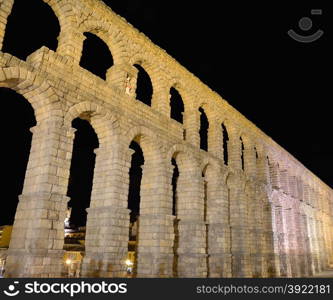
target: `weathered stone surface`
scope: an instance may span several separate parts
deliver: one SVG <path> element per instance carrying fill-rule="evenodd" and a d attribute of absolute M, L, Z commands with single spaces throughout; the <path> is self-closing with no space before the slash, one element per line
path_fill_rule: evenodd
<path fill-rule="evenodd" d="M 100 146 L 97 152 L 91 203 L 88 213 L 85 256 L 82 266 L 82 275 L 90 277 L 114 277 L 125 276 L 124 260 L 127 254 L 129 226 L 129 213 L 127 205 L 131 151 L 128 147 L 133 139 L 141 146 L 145 159 L 141 189 L 141 210 L 137 251 L 137 276 L 142 277 L 290 277 L 309 276 L 319 272 L 333 262 L 333 191 L 294 158 L 209 88 L 100 1 L 96 0 L 75 0 L 71 1 L 46 1 L 60 19 L 61 30 L 57 52 L 43 47 L 33 53 L 24 61 L 0 51 L 0 86 L 13 89 L 24 96 L 34 108 L 37 124 L 32 130 L 33 134 L 32 146 L 23 189 L 16 215 L 10 246 L 7 253 L 6 277 L 57 277 L 61 275 L 64 237 L 63 227 L 68 199 L 66 195 L 72 152 L 74 132 L 70 122 L 77 117 L 88 119 L 97 134 Z M 85 32 L 91 32 L 99 36 L 110 47 L 115 63 L 107 72 L 105 81 L 79 66 Z M 137 71 L 133 64 L 141 64 L 150 75 L 153 87 L 152 106 L 147 106 L 135 98 Z M 170 87 L 175 87 L 181 95 L 185 106 L 183 125 L 170 118 Z M 209 120 L 208 151 L 200 150 L 199 122 L 200 118 L 199 108 L 203 108 Z M 2 0 L 0 4 L 0 46 L 4 37 L 6 18 L 10 13 L 14 0 Z M 172 216 L 172 157 L 179 167 L 176 216 Z M 223 148 L 222 123 L 227 130 L 229 139 Z M 227 165 L 224 156 L 227 152 L 228 158 Z"/>

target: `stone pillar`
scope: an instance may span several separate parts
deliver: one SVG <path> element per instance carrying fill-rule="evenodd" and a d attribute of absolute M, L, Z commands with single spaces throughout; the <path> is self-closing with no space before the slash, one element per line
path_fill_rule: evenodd
<path fill-rule="evenodd" d="M 241 167 L 241 144 L 239 132 L 235 127 L 229 126 L 227 129 L 229 134 L 228 149 L 229 167 L 234 170 L 234 174 L 229 176 L 227 182 L 229 192 L 231 239 L 232 265 L 232 277 L 251 277 L 252 273 L 250 264 L 249 235 L 247 212 L 247 198 L 245 194 L 245 180 Z"/>
<path fill-rule="evenodd" d="M 112 85 L 116 86 L 119 90 L 121 92 L 135 99 L 136 95 L 136 83 L 137 79 L 138 69 L 131 65 L 127 64 L 119 64 L 117 65 L 113 65 L 107 72 L 106 77 L 106 81 Z"/>
<path fill-rule="evenodd" d="M 252 273 L 250 263 L 250 258 L 249 235 L 247 213 L 247 209 L 245 191 L 245 187 L 243 182 L 243 178 L 239 175 L 230 175 L 227 182 L 229 190 L 230 219 L 231 233 L 231 241 L 232 263 L 232 277 L 251 277 Z"/>
<path fill-rule="evenodd" d="M 283 215 L 283 207 L 279 205 L 275 205 L 277 206 L 274 206 L 274 212 L 275 226 L 277 241 L 279 257 L 279 276 L 282 277 L 289 277 L 291 273 L 291 268 L 286 246 L 287 241 L 286 240 L 286 235 L 284 229 L 285 227 Z"/>
<path fill-rule="evenodd" d="M 71 62 L 75 65 L 79 65 L 82 55 L 83 43 L 86 38 L 83 33 L 75 30 L 76 26 L 75 22 L 66 26 L 66 30 L 61 30 L 60 34 L 58 37 L 58 42 L 57 53 L 67 58 Z"/>
<path fill-rule="evenodd" d="M 308 218 L 306 214 L 303 209 L 303 211 L 301 214 L 301 223 L 303 234 L 304 244 L 304 252 L 305 268 L 305 272 L 304 276 L 312 276 L 313 274 L 313 265 L 311 253 L 311 240 L 310 233 L 308 229 Z"/>
<path fill-rule="evenodd" d="M 319 220 L 318 219 L 319 234 L 321 254 L 321 265 L 323 270 L 327 269 L 328 265 L 327 261 L 328 261 L 327 249 L 325 236 L 324 234 L 323 217 L 322 214 Z"/>
<path fill-rule="evenodd" d="M 179 154 L 176 159 L 180 174 L 179 175 L 177 186 L 178 193 L 177 214 L 178 223 L 179 243 L 176 253 L 178 256 L 178 277 L 182 278 L 199 277 L 207 277 L 206 230 L 206 225 L 204 221 L 204 185 L 201 171 L 194 158 L 189 158 L 184 154 Z"/>
<path fill-rule="evenodd" d="M 283 231 L 285 254 L 285 258 L 287 267 L 286 272 L 286 277 L 292 277 L 292 273 L 291 264 L 293 263 L 292 259 L 293 259 L 291 254 L 292 242 L 290 239 L 289 232 L 289 228 L 290 224 L 288 223 L 289 221 L 289 216 L 290 208 L 285 202 L 286 199 L 282 199 L 283 203 L 281 212 L 282 216 L 283 227 Z"/>
<path fill-rule="evenodd" d="M 191 144 L 196 148 L 200 148 L 200 137 L 199 133 L 200 121 L 200 113 L 198 109 L 196 109 L 185 107 L 184 120 L 184 127 L 186 131 L 185 137 L 185 141 Z"/>
<path fill-rule="evenodd" d="M 64 236 L 64 222 L 68 199 L 66 195 L 72 144 L 73 133 L 62 127 L 62 121 L 57 118 L 45 120 L 32 129 L 33 135 L 29 161 L 27 168 L 23 191 L 17 209 L 6 264 L 6 277 L 61 277 Z"/>
<path fill-rule="evenodd" d="M 169 161 L 169 165 L 158 157 L 145 153 L 145 163 L 143 167 L 143 175 L 141 185 L 141 196 L 138 238 L 138 242 L 137 255 L 138 259 L 137 264 L 137 277 L 172 277 L 173 273 L 174 253 L 173 249 L 174 241 L 174 221 L 175 217 L 172 214 L 172 193 L 171 187 L 172 171 L 173 167 Z"/>
<path fill-rule="evenodd" d="M 264 240 L 263 218 L 264 216 L 263 205 L 259 189 L 256 186 L 256 182 L 248 182 L 246 188 L 246 194 L 248 205 L 248 226 L 249 230 L 250 250 L 251 259 L 252 277 L 267 277 L 267 271 L 265 265 L 265 259 L 263 251 L 265 246 Z"/>
<path fill-rule="evenodd" d="M 306 206 L 306 210 L 308 214 L 306 218 L 307 224 L 307 230 L 309 238 L 310 256 L 311 264 L 309 267 L 310 273 L 313 274 L 317 273 L 319 269 L 318 262 L 318 251 L 319 251 L 317 243 L 313 217 L 314 211 L 313 207 L 311 205 L 312 202 L 311 197 L 313 197 L 312 191 L 308 184 L 304 184 L 303 193 L 304 206 L 305 204 Z"/>
<path fill-rule="evenodd" d="M 223 177 L 218 170 L 212 169 L 209 165 L 205 175 L 205 180 L 207 183 L 207 216 L 206 220 L 208 228 L 208 234 L 207 239 L 208 245 L 208 276 L 217 278 L 226 277 L 231 277 L 231 266 L 230 235 L 229 214 L 228 191 L 226 184 L 222 180 Z"/>
<path fill-rule="evenodd" d="M 294 214 L 295 234 L 296 250 L 295 254 L 297 257 L 298 266 L 299 270 L 299 276 L 302 277 L 308 275 L 308 266 L 306 258 L 306 249 L 307 249 L 305 233 L 304 231 L 301 213 L 300 208 L 300 201 L 297 199 L 293 199 L 294 205 Z"/>
<path fill-rule="evenodd" d="M 243 143 L 244 147 L 244 170 L 247 176 L 254 178 L 256 177 L 257 169 L 257 161 L 255 149 L 253 141 L 248 137 L 246 136 L 242 136 Z"/>
<path fill-rule="evenodd" d="M 320 250 L 318 242 L 316 227 L 316 223 L 314 213 L 310 219 L 310 226 L 312 241 L 312 257 L 314 268 L 314 274 L 318 273 L 321 271 L 319 258 L 319 254 Z"/>
<path fill-rule="evenodd" d="M 171 114 L 171 96 L 170 92 L 171 86 L 164 80 L 157 80 L 154 83 L 152 99 L 152 108 L 159 112 L 163 115 L 168 118 L 170 118 Z"/>
<path fill-rule="evenodd" d="M 82 271 L 82 277 L 124 277 L 126 273 L 125 262 L 128 252 L 129 224 L 129 210 L 127 209 L 129 184 L 129 170 L 133 151 L 118 141 L 116 140 L 111 144 L 101 145 L 100 149 L 95 150 L 96 155 L 96 160 L 93 185 L 90 208 L 88 210 L 85 243 L 85 256 L 83 260 Z"/>
<path fill-rule="evenodd" d="M 268 277 L 278 277 L 280 268 L 279 265 L 279 254 L 276 247 L 274 243 L 277 239 L 274 230 L 273 222 L 275 222 L 272 205 L 269 201 L 268 196 L 263 192 L 264 197 L 263 206 L 263 255 L 265 260 L 263 265 L 266 268 L 263 273 L 265 275 Z M 266 270 L 266 275 L 265 273 Z"/>
<path fill-rule="evenodd" d="M 327 205 L 326 209 L 325 209 L 323 225 L 323 229 L 325 233 L 326 249 L 327 249 L 326 252 L 327 252 L 326 261 L 328 266 L 332 264 L 331 263 L 333 251 L 332 247 L 333 247 L 332 235 L 330 223 L 332 222 L 332 216 L 330 216 L 329 211 L 329 206 Z"/>
<path fill-rule="evenodd" d="M 228 147 L 228 158 L 229 162 L 228 164 L 232 169 L 237 170 L 241 170 L 241 143 L 239 131 L 234 127 L 229 126 L 227 128 L 229 136 Z"/>
<path fill-rule="evenodd" d="M 221 123 L 217 120 L 209 120 L 208 139 L 208 151 L 218 158 L 222 160 L 223 162 L 223 133 Z"/>
<path fill-rule="evenodd" d="M 258 184 L 259 178 L 257 178 L 257 161 L 256 154 L 253 142 L 248 136 L 243 135 L 242 137 L 244 148 L 243 152 L 244 160 L 244 169 L 247 179 L 245 191 L 247 199 L 247 211 L 249 235 L 250 252 L 252 275 L 254 277 L 266 277 L 267 273 L 264 266 L 263 248 L 264 246 L 262 242 L 263 236 L 263 211 L 262 200 L 258 191 Z"/>
<path fill-rule="evenodd" d="M 276 277 L 284 277 L 284 276 L 283 272 L 281 275 L 281 270 L 287 269 L 286 268 L 286 263 L 279 260 L 282 259 L 281 253 L 285 252 L 284 251 L 284 244 L 280 245 L 280 235 L 279 237 L 281 226 L 281 211 L 280 213 L 281 206 L 276 207 L 274 203 L 272 201 L 269 207 L 271 211 L 272 227 L 272 237 L 273 249 L 272 262 L 274 269 L 273 268 L 274 273 L 270 272 L 269 268 L 267 271 L 267 276 Z M 285 265 L 281 267 L 281 264 Z"/>
<path fill-rule="evenodd" d="M 269 277 L 275 277 L 279 276 L 279 258 L 278 247 L 273 243 L 277 241 L 276 231 L 274 231 L 275 227 L 274 212 L 274 208 L 272 203 L 272 199 L 269 198 L 272 188 L 270 184 L 270 173 L 267 156 L 267 150 L 263 147 L 259 145 L 257 151 L 258 151 L 257 168 L 257 198 L 261 203 L 263 213 L 262 220 L 262 241 L 263 249 L 262 251 L 264 260 L 263 265 L 264 269 L 263 271 L 263 275 Z"/>
<path fill-rule="evenodd" d="M 308 255 L 309 267 L 309 274 L 310 276 L 315 274 L 316 273 L 316 269 L 315 264 L 316 264 L 314 254 L 315 256 L 315 247 L 313 239 L 312 220 L 309 215 L 306 215 L 306 219 L 307 229 L 309 242 L 309 251 Z"/>
<path fill-rule="evenodd" d="M 279 171 L 280 171 L 279 175 L 281 187 L 282 191 L 286 194 L 289 195 L 289 187 L 288 172 L 287 170 L 282 167 L 284 166 L 282 166 Z"/>
<path fill-rule="evenodd" d="M 289 197 L 289 207 L 286 211 L 286 219 L 288 232 L 289 250 L 289 255 L 290 257 L 292 277 L 300 277 L 300 266 L 298 252 L 299 251 L 297 243 L 297 230 L 295 220 L 295 209 L 293 205 L 292 201 Z"/>

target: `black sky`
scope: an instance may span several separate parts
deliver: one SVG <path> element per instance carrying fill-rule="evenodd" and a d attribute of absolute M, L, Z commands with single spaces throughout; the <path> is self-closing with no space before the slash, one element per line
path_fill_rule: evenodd
<path fill-rule="evenodd" d="M 124 17 L 135 27 L 141 31 L 219 94 L 240 112 L 299 160 L 326 183 L 333 188 L 333 178 L 331 170 L 333 165 L 331 135 L 331 117 L 329 85 L 330 73 L 328 11 L 320 2 L 316 1 L 311 4 L 303 2 L 294 7 L 279 1 L 262 4 L 252 2 L 248 4 L 223 1 L 191 1 L 103 0 L 117 13 Z M 43 45 L 56 50 L 59 25 L 48 21 L 54 16 L 47 5 L 40 0 L 19 0 L 20 9 L 17 10 L 16 18 L 8 19 L 3 51 L 13 54 L 23 59 Z M 33 126 L 34 120 L 30 107 L 4 100 L 14 95 L 9 90 L 2 90 L 0 96 L 6 112 L 15 111 L 22 106 L 21 114 L 10 119 L 12 126 L 8 127 L 7 119 L 3 118 L 3 128 L 13 128 L 21 128 L 16 135 L 6 134 L 6 149 L 14 155 L 16 149 L 29 148 L 29 139 L 31 135 L 26 128 Z M 291 27 L 300 34 L 311 34 L 320 29 L 324 30 L 324 36 L 319 40 L 310 44 L 297 43 L 286 34 Z M 297 28 L 299 19 L 306 16 L 311 17 L 313 22 L 313 28 L 306 33 Z M 310 16 L 311 8 L 323 8 L 323 16 Z M 16 174 L 24 172 L 27 158 L 25 154 Z M 9 173 L 12 165 L 5 161 L 3 165 Z M 23 182 L 17 182 L 14 189 L 21 190 Z M 23 115 L 30 115 L 27 120 L 23 121 Z M 17 141 L 12 136 L 17 136 L 22 145 Z M 107 56 L 97 55 L 103 60 Z M 98 69 L 102 74 L 106 70 Z"/>
<path fill-rule="evenodd" d="M 234 107 L 329 185 L 333 188 L 333 178 L 331 170 L 333 166 L 333 155 L 331 139 L 331 111 L 329 97 L 330 61 L 329 57 L 328 24 L 329 11 L 320 1 L 300 2 L 291 6 L 290 1 L 249 2 L 213 1 L 158 1 L 136 0 L 104 0 L 114 11 L 124 17 L 134 26 L 144 33 L 156 44 L 164 49 L 211 88 L 217 92 Z M 309 35 L 320 29 L 324 30 L 324 35 L 316 42 L 309 44 L 297 43 L 286 34 L 289 29 L 294 29 L 298 34 Z M 303 17 L 311 17 L 314 26 L 307 32 L 302 31 L 298 26 L 298 21 Z M 311 9 L 323 9 L 322 16 L 314 16 L 310 14 Z"/>

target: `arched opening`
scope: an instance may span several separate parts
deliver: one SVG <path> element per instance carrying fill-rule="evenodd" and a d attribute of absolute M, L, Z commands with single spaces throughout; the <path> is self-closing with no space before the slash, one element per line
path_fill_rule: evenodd
<path fill-rule="evenodd" d="M 173 167 L 174 167 L 173 171 L 172 182 L 172 214 L 177 217 L 175 217 L 174 222 L 174 232 L 173 257 L 173 277 L 177 278 L 178 276 L 178 252 L 177 252 L 179 245 L 179 232 L 178 228 L 177 207 L 177 186 L 179 175 L 179 170 L 175 158 L 172 158 L 171 162 Z"/>
<path fill-rule="evenodd" d="M 153 88 L 152 83 L 150 77 L 143 67 L 142 66 L 138 64 L 134 64 L 134 65 L 138 70 L 137 78 L 136 95 L 136 99 L 149 106 L 151 106 L 152 95 L 153 93 Z"/>
<path fill-rule="evenodd" d="M 223 155 L 224 163 L 227 167 L 228 163 L 228 146 L 229 136 L 226 128 L 224 124 L 222 124 L 223 141 Z"/>
<path fill-rule="evenodd" d="M 68 251 L 79 251 L 83 252 L 85 248 L 84 245 L 87 217 L 86 209 L 90 206 L 91 193 L 92 189 L 95 163 L 96 156 L 93 150 L 99 147 L 99 143 L 98 138 L 94 130 L 88 121 L 80 118 L 77 118 L 72 121 L 72 127 L 76 129 L 74 138 L 72 156 L 67 194 L 70 199 L 68 203 L 68 214 L 65 223 L 65 238 L 64 249 Z"/>
<path fill-rule="evenodd" d="M 241 146 L 241 167 L 244 172 L 245 165 L 244 160 L 244 149 L 245 149 L 244 147 L 244 143 L 241 137 L 240 136 Z"/>
<path fill-rule="evenodd" d="M 24 60 L 32 53 L 44 46 L 45 46 L 52 50 L 56 51 L 58 44 L 57 38 L 60 32 L 60 26 L 58 20 L 50 6 L 41 0 L 25 1 L 27 0 L 15 0 L 12 9 L 11 14 L 8 16 L 2 51 L 9 53 L 23 60 Z M 34 17 L 28 12 L 30 12 L 39 17 Z"/>
<path fill-rule="evenodd" d="M 200 128 L 199 132 L 200 136 L 200 149 L 207 151 L 208 151 L 208 132 L 209 124 L 208 119 L 205 112 L 204 112 L 203 108 L 200 107 L 199 109 L 200 115 Z"/>
<path fill-rule="evenodd" d="M 134 141 L 132 141 L 129 147 L 135 152 L 132 154 L 131 165 L 129 172 L 129 185 L 128 204 L 128 208 L 130 211 L 130 229 L 129 233 L 128 254 L 128 259 L 127 272 L 129 276 L 136 276 L 137 260 L 138 234 L 139 223 L 140 207 L 141 179 L 142 181 L 142 169 L 141 167 L 144 163 L 144 158 L 142 150 L 139 144 Z"/>
<path fill-rule="evenodd" d="M 89 71 L 99 77 L 105 80 L 107 71 L 113 64 L 113 58 L 108 46 L 104 41 L 94 34 L 88 32 L 83 33 L 86 37 L 83 43 L 82 55 L 80 61 L 79 65 L 83 68 Z"/>
<path fill-rule="evenodd" d="M 6 253 L 10 243 L 12 230 L 15 218 L 19 197 L 22 193 L 31 145 L 32 135 L 30 128 L 36 125 L 34 110 L 29 102 L 23 96 L 8 88 L 0 88 L 0 96 L 3 112 L 9 114 L 11 118 L 1 117 L 3 130 L 2 135 L 2 153 L 1 157 L 2 183 L 2 198 L 0 212 L 0 278 L 5 270 L 6 257 Z"/>
<path fill-rule="evenodd" d="M 173 87 L 170 90 L 170 98 L 171 114 L 171 118 L 182 124 L 184 124 L 183 123 L 184 104 L 182 98 L 178 91 Z"/>
<path fill-rule="evenodd" d="M 0 211 L 0 226 L 7 225 L 13 225 L 17 206 L 19 201 L 18 197 L 22 192 L 27 165 L 31 146 L 32 134 L 29 129 L 36 125 L 36 121 L 33 108 L 29 102 L 21 95 L 10 89 L 4 88 L 0 88 L 0 96 L 3 112 L 11 114 L 12 118 L 1 118 L 3 123 L 2 152 L 3 150 L 1 167 L 2 171 L 2 191 L 3 199 Z"/>

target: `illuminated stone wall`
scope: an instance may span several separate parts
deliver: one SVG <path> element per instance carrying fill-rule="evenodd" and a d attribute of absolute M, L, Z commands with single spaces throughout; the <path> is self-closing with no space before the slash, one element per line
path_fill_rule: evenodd
<path fill-rule="evenodd" d="M 17 210 L 6 266 L 6 277 L 55 277 L 61 275 L 64 237 L 64 224 L 68 199 L 66 195 L 72 152 L 74 132 L 70 122 L 77 117 L 88 119 L 99 137 L 91 202 L 88 212 L 85 255 L 81 275 L 91 277 L 116 277 L 125 275 L 124 261 L 127 255 L 129 224 L 129 212 L 127 205 L 129 178 L 128 174 L 132 155 L 129 145 L 134 140 L 142 147 L 144 158 L 139 228 L 137 277 L 172 277 L 174 273 L 174 243 L 177 239 L 177 277 L 248 277 L 311 276 L 333 263 L 333 191 L 299 162 L 165 52 L 98 0 L 44 0 L 55 12 L 61 28 L 56 52 L 43 47 L 33 53 L 24 61 L 0 51 L 0 86 L 12 89 L 23 95 L 34 108 L 37 124 L 32 130 L 33 134 L 32 146 L 23 190 Z M 79 66 L 85 32 L 94 33 L 108 45 L 115 63 L 107 72 L 107 79 L 103 80 Z M 153 86 L 152 107 L 137 100 L 135 93 L 137 70 L 133 64 L 140 64 L 150 76 Z M 170 87 L 175 87 L 181 95 L 185 106 L 184 125 L 170 118 Z M 200 150 L 199 122 L 200 116 L 199 108 L 203 108 L 209 120 L 208 151 Z M 172 216 L 172 157 L 176 160 L 180 173 L 177 186 L 177 216 Z M 1 0 L 0 5 L 0 45 L 6 29 L 6 19 L 11 10 L 13 0 Z M 223 149 L 222 123 L 230 136 L 227 149 Z M 126 91 L 126 78 L 130 78 L 132 89 Z M 228 151 L 228 165 L 224 165 L 224 151 Z M 176 232 L 174 228 L 175 217 L 178 223 Z"/>

